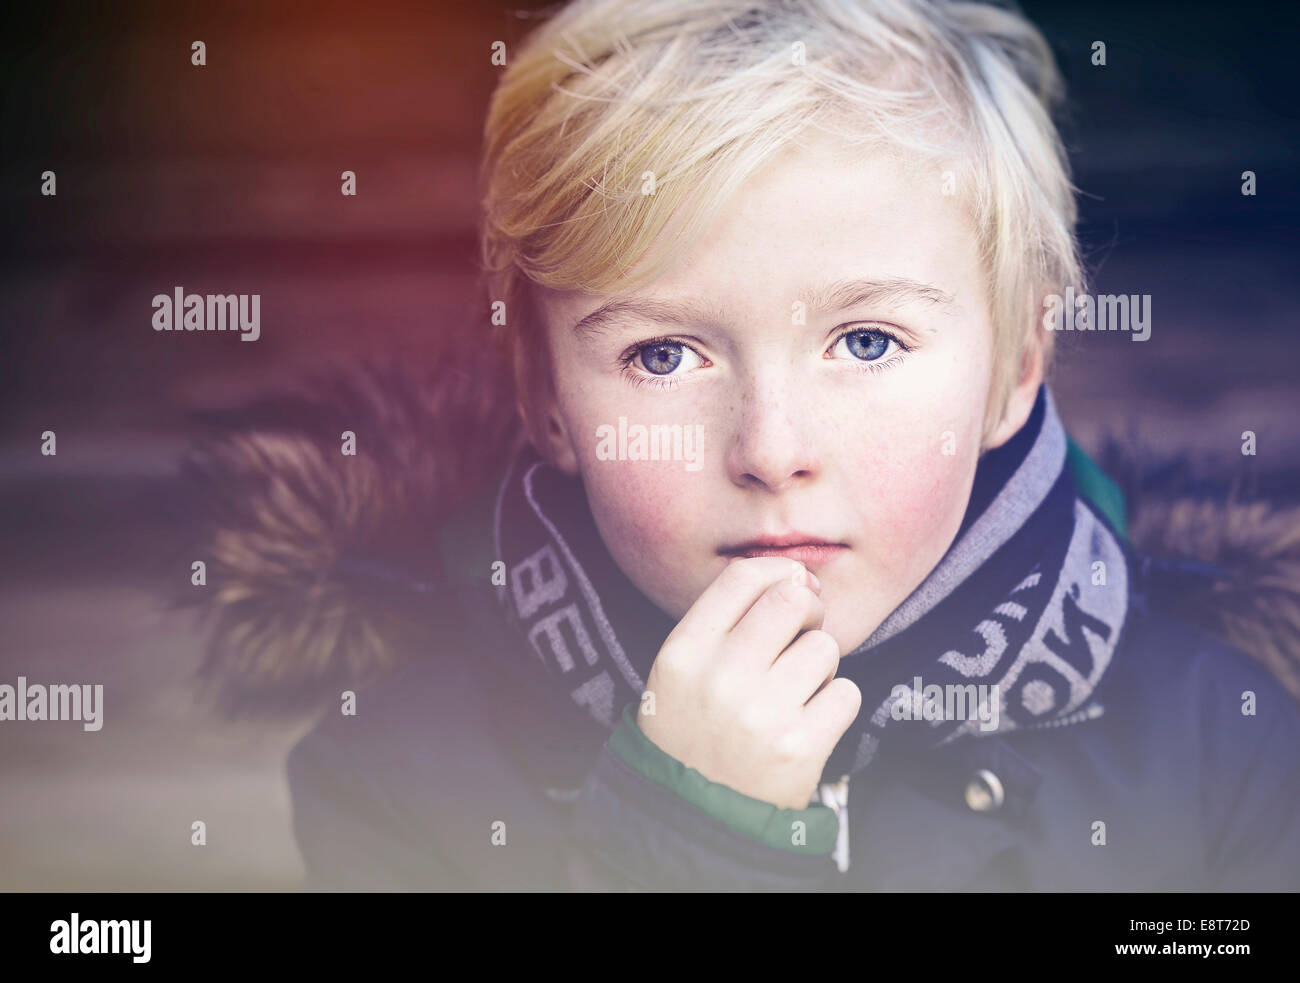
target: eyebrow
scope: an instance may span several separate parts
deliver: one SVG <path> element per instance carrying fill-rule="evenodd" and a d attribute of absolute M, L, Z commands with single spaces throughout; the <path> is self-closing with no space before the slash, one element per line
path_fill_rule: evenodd
<path fill-rule="evenodd" d="M 815 315 L 869 304 L 919 304 L 946 308 L 954 306 L 952 295 L 935 286 L 906 278 L 836 280 L 809 288 L 797 296 L 808 298 L 808 315 Z M 726 319 L 711 305 L 688 302 L 616 296 L 576 322 L 573 331 L 579 338 L 590 338 L 612 329 L 617 321 L 625 318 L 669 324 L 679 324 L 689 322 L 718 324 Z"/>

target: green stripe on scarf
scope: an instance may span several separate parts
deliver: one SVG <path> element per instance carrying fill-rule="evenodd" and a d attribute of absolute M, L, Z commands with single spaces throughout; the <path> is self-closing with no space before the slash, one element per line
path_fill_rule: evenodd
<path fill-rule="evenodd" d="M 1080 496 L 1094 506 L 1112 526 L 1122 539 L 1127 542 L 1126 502 L 1118 485 L 1100 469 L 1073 439 L 1067 436 L 1067 449 L 1066 462 L 1071 471 Z"/>

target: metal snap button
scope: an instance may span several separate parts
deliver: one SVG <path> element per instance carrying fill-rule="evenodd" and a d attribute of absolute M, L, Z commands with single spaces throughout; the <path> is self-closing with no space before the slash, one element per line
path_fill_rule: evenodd
<path fill-rule="evenodd" d="M 965 788 L 965 801 L 972 810 L 978 812 L 991 812 L 1001 807 L 1005 799 L 1004 787 L 997 775 L 986 769 L 980 769 L 973 774 Z"/>

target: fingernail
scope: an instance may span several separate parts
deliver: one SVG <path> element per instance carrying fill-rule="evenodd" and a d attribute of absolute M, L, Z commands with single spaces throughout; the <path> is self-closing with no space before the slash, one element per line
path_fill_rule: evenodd
<path fill-rule="evenodd" d="M 821 587 L 820 581 L 812 571 L 805 568 L 808 577 L 814 590 L 820 593 Z"/>

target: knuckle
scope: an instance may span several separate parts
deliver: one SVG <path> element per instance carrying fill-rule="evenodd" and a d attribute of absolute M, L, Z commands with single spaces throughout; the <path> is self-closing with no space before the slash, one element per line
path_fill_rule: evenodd
<path fill-rule="evenodd" d="M 840 654 L 839 645 L 831 634 L 821 629 L 813 629 L 806 634 L 812 636 L 811 645 L 818 661 L 818 665 L 824 667 L 829 671 L 839 666 Z"/>
<path fill-rule="evenodd" d="M 839 643 L 831 633 L 823 629 L 815 629 L 813 633 L 826 648 L 826 650 L 838 658 L 840 654 Z"/>
<path fill-rule="evenodd" d="M 662 646 L 656 658 L 654 668 L 658 674 L 671 678 L 680 677 L 687 662 L 685 647 L 680 641 L 669 639 Z"/>
<path fill-rule="evenodd" d="M 773 743 L 772 750 L 779 761 L 789 763 L 800 761 L 805 757 L 807 749 L 806 740 L 801 732 L 796 729 L 789 729 L 780 734 Z"/>
<path fill-rule="evenodd" d="M 816 600 L 815 594 L 806 586 L 797 584 L 790 580 L 782 580 L 768 588 L 768 595 L 774 601 L 784 606 L 804 610 L 809 609 Z"/>
<path fill-rule="evenodd" d="M 781 606 L 788 606 L 794 601 L 797 591 L 797 586 L 786 581 L 780 581 L 768 586 L 765 592 L 765 599 L 768 603 Z"/>
<path fill-rule="evenodd" d="M 856 715 L 861 708 L 862 694 L 856 683 L 845 677 L 837 677 L 828 684 L 827 689 L 833 689 L 837 700 L 843 705 L 846 714 Z"/>
<path fill-rule="evenodd" d="M 838 668 L 838 659 L 832 656 L 823 649 L 815 653 L 810 663 L 810 673 L 819 684 L 828 684 L 831 680 Z"/>
<path fill-rule="evenodd" d="M 710 705 L 717 707 L 725 706 L 734 701 L 739 690 L 739 681 L 734 670 L 726 668 L 718 668 L 709 674 L 703 686 L 704 696 Z"/>
<path fill-rule="evenodd" d="M 766 716 L 760 707 L 752 703 L 741 708 L 737 716 L 736 725 L 741 732 L 746 738 L 751 740 L 762 734 L 765 729 Z"/>

